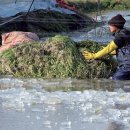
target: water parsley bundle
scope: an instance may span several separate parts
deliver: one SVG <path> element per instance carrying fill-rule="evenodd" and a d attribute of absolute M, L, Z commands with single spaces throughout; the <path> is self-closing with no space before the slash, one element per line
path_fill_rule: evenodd
<path fill-rule="evenodd" d="M 6 75 L 10 74 L 14 76 L 15 77 L 26 77 L 49 78 L 68 78 L 68 77 L 80 79 L 93 78 L 107 78 L 111 76 L 115 68 L 115 62 L 111 55 L 98 60 L 85 60 L 81 52 L 82 51 L 86 49 L 95 52 L 100 49 L 101 49 L 101 45 L 95 42 L 89 41 L 85 41 L 77 43 L 73 41 L 67 36 L 56 35 L 55 37 L 48 38 L 45 42 L 39 43 L 25 43 L 17 46 L 2 53 L 0 57 L 0 70 L 1 74 L 5 74 Z"/>

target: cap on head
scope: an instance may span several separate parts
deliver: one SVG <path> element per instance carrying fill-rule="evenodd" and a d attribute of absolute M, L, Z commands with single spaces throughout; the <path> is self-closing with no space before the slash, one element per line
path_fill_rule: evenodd
<path fill-rule="evenodd" d="M 115 26 L 120 29 L 122 29 L 123 28 L 125 23 L 126 23 L 126 21 L 121 14 L 119 14 L 111 18 L 108 22 L 109 25 L 111 25 Z"/>

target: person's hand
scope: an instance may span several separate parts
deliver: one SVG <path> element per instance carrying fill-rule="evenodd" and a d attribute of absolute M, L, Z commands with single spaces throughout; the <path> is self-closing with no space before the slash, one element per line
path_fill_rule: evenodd
<path fill-rule="evenodd" d="M 94 59 L 94 53 L 91 53 L 87 51 L 85 51 L 82 53 L 85 58 L 85 59 L 89 60 L 90 59 Z"/>
<path fill-rule="evenodd" d="M 87 51 L 84 51 L 83 53 L 83 57 L 84 55 L 85 59 L 98 59 L 108 54 L 112 54 L 110 53 L 112 52 L 118 48 L 118 47 L 115 43 L 114 41 L 111 41 L 108 45 L 101 50 L 96 53 L 91 53 Z"/>

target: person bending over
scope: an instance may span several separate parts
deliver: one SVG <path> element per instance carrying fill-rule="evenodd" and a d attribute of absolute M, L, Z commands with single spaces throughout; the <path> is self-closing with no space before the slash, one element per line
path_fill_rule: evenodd
<path fill-rule="evenodd" d="M 84 50 L 83 55 L 87 60 L 90 59 L 98 59 L 102 57 L 115 51 L 118 65 L 115 73 L 112 78 L 112 79 L 117 80 L 130 80 L 130 31 L 124 28 L 124 23 L 125 25 L 126 21 L 121 14 L 119 14 L 113 17 L 108 21 L 110 32 L 113 33 L 114 37 L 114 39 L 104 48 L 96 53 L 91 53 L 87 51 L 85 51 Z"/>

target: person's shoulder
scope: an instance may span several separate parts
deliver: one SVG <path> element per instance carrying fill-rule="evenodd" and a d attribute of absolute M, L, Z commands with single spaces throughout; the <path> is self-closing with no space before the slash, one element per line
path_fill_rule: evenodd
<path fill-rule="evenodd" d="M 128 40 L 128 36 L 130 40 L 130 30 L 125 28 L 124 28 L 120 30 L 116 33 L 115 38 L 116 39 L 126 39 L 127 38 Z"/>
<path fill-rule="evenodd" d="M 120 29 L 122 30 L 118 30 L 115 35 L 115 38 L 113 39 L 114 43 L 119 47 L 117 48 L 120 48 L 124 46 L 124 44 L 126 37 L 125 39 L 126 33 L 125 35 L 126 31 L 125 33 L 126 30 L 124 29 Z"/>
<path fill-rule="evenodd" d="M 124 28 L 120 31 L 119 35 L 130 35 L 130 29 Z"/>
<path fill-rule="evenodd" d="M 130 30 L 125 28 L 126 29 L 122 29 L 121 33 L 120 31 L 119 37 L 123 38 L 127 43 L 129 41 L 130 43 Z"/>

